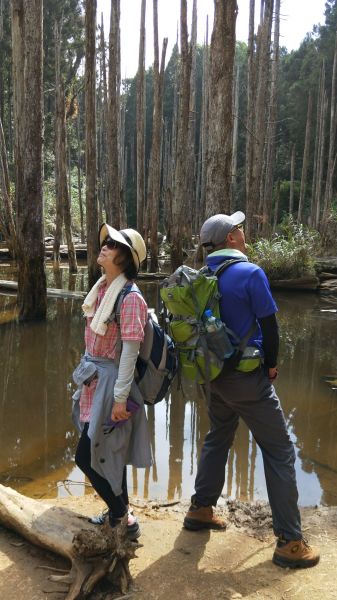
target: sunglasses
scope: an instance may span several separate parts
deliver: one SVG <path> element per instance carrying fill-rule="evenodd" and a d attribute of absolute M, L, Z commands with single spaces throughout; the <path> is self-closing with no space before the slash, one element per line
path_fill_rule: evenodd
<path fill-rule="evenodd" d="M 103 246 L 107 246 L 110 250 L 118 248 L 120 245 L 117 241 L 109 237 L 106 237 L 101 244 L 101 249 Z"/>
<path fill-rule="evenodd" d="M 239 224 L 235 226 L 231 229 L 231 232 L 236 230 L 238 229 L 243 230 L 244 227 L 242 223 L 240 224 Z"/>

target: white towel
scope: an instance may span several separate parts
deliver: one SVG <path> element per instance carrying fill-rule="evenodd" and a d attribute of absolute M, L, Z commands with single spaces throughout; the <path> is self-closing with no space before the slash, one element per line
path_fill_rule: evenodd
<path fill-rule="evenodd" d="M 99 279 L 89 292 L 84 301 L 82 309 L 86 317 L 93 317 L 90 327 L 96 334 L 105 335 L 108 323 L 107 322 L 112 312 L 119 294 L 127 281 L 125 276 L 122 272 L 111 283 L 106 291 L 101 303 L 96 312 L 95 311 L 95 306 L 98 295 L 98 290 L 101 284 L 106 280 L 106 276 L 104 275 Z"/>

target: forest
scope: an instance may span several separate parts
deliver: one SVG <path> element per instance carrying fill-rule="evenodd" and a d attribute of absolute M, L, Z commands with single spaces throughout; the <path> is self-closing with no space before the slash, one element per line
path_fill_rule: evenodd
<path fill-rule="evenodd" d="M 323 253 L 334 253 L 337 239 L 336 168 L 337 1 L 327 0 L 324 25 L 314 27 L 297 50 L 289 52 L 280 45 L 280 0 L 261 0 L 259 21 L 254 20 L 255 0 L 251 0 L 247 44 L 235 40 L 237 0 L 214 1 L 214 30 L 207 32 L 203 45 L 197 44 L 198 13 L 197 0 L 193 0 L 192 23 L 187 22 L 187 0 L 181 0 L 180 28 L 171 56 L 166 56 L 167 39 L 158 40 L 158 0 L 153 0 L 154 63 L 145 70 L 146 0 L 141 0 L 138 71 L 134 79 L 121 79 L 120 32 L 120 0 L 111 0 L 110 24 L 97 14 L 96 2 L 91 0 L 14 0 L 0 4 L 0 234 L 18 264 L 18 300 L 21 320 L 44 318 L 46 311 L 46 285 L 44 271 L 44 241 L 52 239 L 54 265 L 60 262 L 60 244 L 67 242 L 70 272 L 77 270 L 75 242 L 86 243 L 90 285 L 99 277 L 96 263 L 98 223 L 106 221 L 117 228 L 127 225 L 138 229 L 149 242 L 148 269 L 157 271 L 163 236 L 174 268 L 184 261 L 184 251 L 196 244 L 199 228 L 205 218 L 217 212 L 229 213 L 239 209 L 246 213 L 246 236 L 253 245 L 259 239 L 271 240 L 283 231 L 319 243 Z"/>

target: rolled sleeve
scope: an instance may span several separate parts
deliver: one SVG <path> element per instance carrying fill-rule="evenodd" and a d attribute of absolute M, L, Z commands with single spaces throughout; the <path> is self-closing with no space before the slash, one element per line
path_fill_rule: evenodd
<path fill-rule="evenodd" d="M 138 341 L 142 342 L 144 338 L 144 330 L 147 319 L 147 306 L 145 301 L 140 294 L 131 292 L 125 298 L 121 306 L 120 321 L 120 325 L 121 339 L 124 341 Z"/>

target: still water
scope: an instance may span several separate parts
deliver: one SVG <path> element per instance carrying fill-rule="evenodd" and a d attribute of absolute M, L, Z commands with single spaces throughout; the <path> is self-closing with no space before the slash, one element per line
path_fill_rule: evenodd
<path fill-rule="evenodd" d="M 71 423 L 72 371 L 83 351 L 84 320 L 81 315 L 80 300 L 49 299 L 47 323 L 17 325 L 15 321 L 15 296 L 0 294 L 0 481 L 32 497 L 50 497 L 85 494 L 91 488 L 73 462 L 78 436 Z M 280 374 L 276 386 L 297 453 L 296 466 L 301 505 L 323 504 L 337 505 L 337 298 L 326 298 L 313 294 L 280 293 L 275 295 L 278 306 L 281 337 Z M 130 493 L 140 497 L 175 500 L 188 498 L 192 493 L 198 458 L 209 425 L 204 400 L 192 386 L 183 392 L 173 389 L 169 398 L 153 408 L 147 408 L 155 464 L 148 470 L 128 470 Z M 246 500 L 267 499 L 261 454 L 245 425 L 241 423 L 229 457 L 223 496 Z M 70 277 L 65 269 L 56 282 L 52 270 L 48 275 L 48 286 L 82 289 L 85 284 L 85 270 L 80 268 L 80 274 Z M 141 285 L 150 306 L 157 306 L 159 294 L 158 283 Z M 0 279 L 11 279 L 10 269 L 1 265 Z"/>

